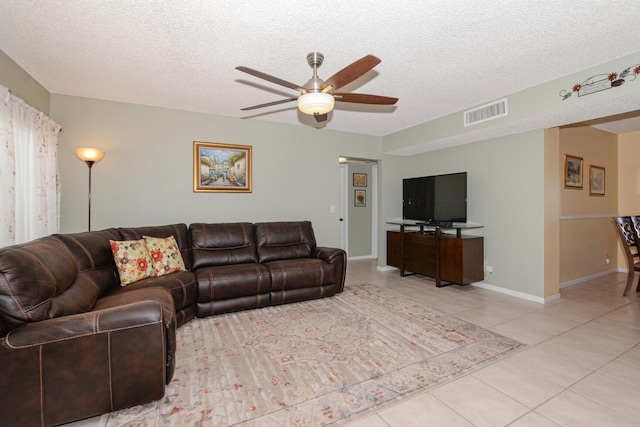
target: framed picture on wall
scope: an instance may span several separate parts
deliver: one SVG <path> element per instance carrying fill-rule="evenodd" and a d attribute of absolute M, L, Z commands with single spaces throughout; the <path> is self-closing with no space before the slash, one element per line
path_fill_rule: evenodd
<path fill-rule="evenodd" d="M 353 173 L 353 186 L 356 187 L 366 187 L 367 185 L 367 174 L 365 173 Z"/>
<path fill-rule="evenodd" d="M 589 196 L 605 196 L 605 168 L 600 166 L 590 165 L 589 168 Z"/>
<path fill-rule="evenodd" d="M 194 141 L 193 156 L 193 176 L 194 192 L 251 192 L 252 180 L 252 146 L 213 143 Z"/>
<path fill-rule="evenodd" d="M 583 158 L 566 154 L 564 156 L 564 188 L 573 189 L 583 189 Z"/>
<path fill-rule="evenodd" d="M 365 207 L 366 205 L 366 190 L 355 190 L 354 205 L 357 207 Z"/>

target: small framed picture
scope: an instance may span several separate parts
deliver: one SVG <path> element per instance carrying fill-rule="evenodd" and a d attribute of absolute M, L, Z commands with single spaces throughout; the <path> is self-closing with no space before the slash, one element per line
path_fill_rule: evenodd
<path fill-rule="evenodd" d="M 583 189 L 583 158 L 565 154 L 564 157 L 564 188 L 573 189 Z"/>
<path fill-rule="evenodd" d="M 356 187 L 366 187 L 367 185 L 367 174 L 365 173 L 353 173 L 353 186 Z"/>
<path fill-rule="evenodd" d="M 365 207 L 366 205 L 366 190 L 355 190 L 354 205 L 357 207 Z"/>
<path fill-rule="evenodd" d="M 589 196 L 605 196 L 605 168 L 600 166 L 590 165 L 589 168 Z"/>

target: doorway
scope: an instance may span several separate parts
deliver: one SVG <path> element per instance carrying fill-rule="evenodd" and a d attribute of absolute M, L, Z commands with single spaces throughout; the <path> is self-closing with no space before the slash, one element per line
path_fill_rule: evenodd
<path fill-rule="evenodd" d="M 348 259 L 352 260 L 361 259 L 376 259 L 378 250 L 378 160 L 346 158 L 341 157 L 340 169 L 341 197 L 340 217 L 341 225 L 341 239 L 342 247 L 347 253 Z"/>

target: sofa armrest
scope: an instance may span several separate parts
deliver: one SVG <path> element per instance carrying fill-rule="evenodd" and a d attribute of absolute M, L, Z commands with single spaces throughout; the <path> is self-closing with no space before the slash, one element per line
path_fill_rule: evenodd
<path fill-rule="evenodd" d="M 2 419 L 1 425 L 57 425 L 160 399 L 164 394 L 166 370 L 166 328 L 161 304 L 154 301 L 142 301 L 127 305 L 41 321 L 15 329 L 0 339 L 0 366 L 4 367 L 0 375 L 0 412 L 11 419 Z"/>
<path fill-rule="evenodd" d="M 336 283 L 338 287 L 337 292 L 342 292 L 344 289 L 344 285 L 346 277 L 347 258 L 346 253 L 344 250 L 338 248 L 320 247 L 316 247 L 312 252 L 312 257 L 315 258 L 321 259 L 335 266 Z"/>

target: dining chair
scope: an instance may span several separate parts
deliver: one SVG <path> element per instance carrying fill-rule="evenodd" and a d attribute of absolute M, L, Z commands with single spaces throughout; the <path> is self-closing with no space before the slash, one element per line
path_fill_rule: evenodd
<path fill-rule="evenodd" d="M 635 221 L 629 216 L 619 216 L 613 218 L 626 256 L 628 268 L 628 274 L 626 286 L 623 295 L 627 296 L 633 285 L 635 272 L 640 272 L 640 256 L 638 243 L 640 240 L 640 216 L 636 217 L 638 222 L 638 229 L 636 229 Z M 640 276 L 636 287 L 636 291 L 640 291 Z"/>

